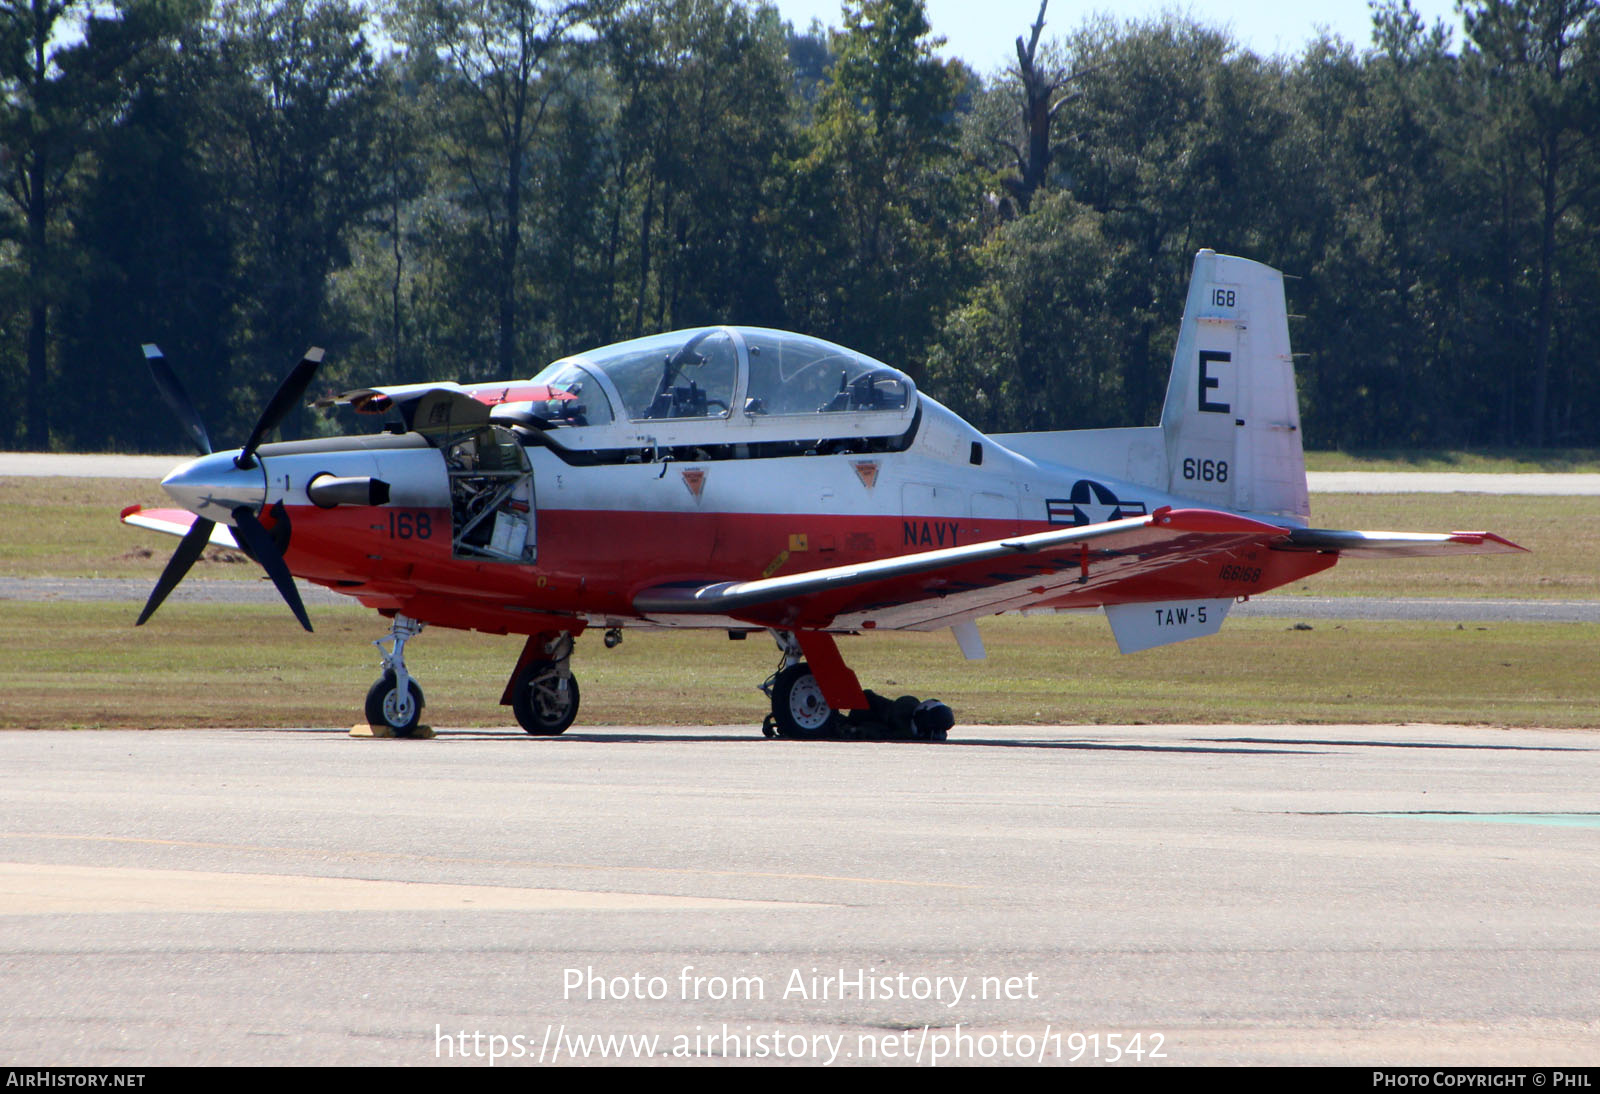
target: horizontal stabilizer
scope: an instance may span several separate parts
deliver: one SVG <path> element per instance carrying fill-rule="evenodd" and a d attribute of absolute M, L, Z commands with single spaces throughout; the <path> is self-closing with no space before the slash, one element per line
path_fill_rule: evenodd
<path fill-rule="evenodd" d="M 1294 529 L 1283 546 L 1292 549 L 1335 551 L 1345 557 L 1389 558 L 1484 554 L 1505 554 L 1522 552 L 1526 549 L 1493 533 L 1479 532 L 1428 533 L 1309 529 Z"/>
<path fill-rule="evenodd" d="M 183 509 L 146 509 L 134 504 L 121 512 L 122 523 L 180 537 L 186 535 L 196 518 L 195 514 Z M 238 546 L 228 525 L 217 523 L 211 532 L 209 542 L 214 545 L 237 550 Z"/>

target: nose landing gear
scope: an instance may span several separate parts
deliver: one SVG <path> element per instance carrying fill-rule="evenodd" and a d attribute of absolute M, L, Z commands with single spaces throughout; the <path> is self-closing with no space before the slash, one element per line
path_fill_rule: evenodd
<path fill-rule="evenodd" d="M 382 655 L 382 674 L 369 690 L 365 704 L 365 716 L 369 725 L 389 727 L 397 737 L 410 736 L 419 724 L 425 703 L 422 690 L 406 669 L 403 652 L 406 642 L 420 633 L 425 624 L 404 615 L 397 614 L 393 619 L 390 631 L 384 638 L 374 642 Z M 383 641 L 392 641 L 392 649 L 385 651 Z"/>

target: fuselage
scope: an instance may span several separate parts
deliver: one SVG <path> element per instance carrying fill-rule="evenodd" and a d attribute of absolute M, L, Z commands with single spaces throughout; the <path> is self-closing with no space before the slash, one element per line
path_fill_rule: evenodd
<path fill-rule="evenodd" d="M 634 608 L 640 590 L 672 584 L 741 581 L 841 566 L 1137 515 L 1190 502 L 1149 485 L 1023 455 L 985 436 L 941 404 L 918 393 L 914 425 L 901 445 L 766 456 L 707 445 L 693 450 L 707 459 L 679 458 L 682 447 L 609 463 L 538 440 L 538 435 L 489 425 L 498 443 L 494 483 L 520 481 L 465 537 L 460 481 L 488 473 L 459 466 L 459 454 L 414 432 L 264 445 L 254 469 L 238 470 L 222 452 L 185 465 L 166 481 L 172 496 L 201 515 L 226 522 L 226 510 L 242 502 L 258 509 L 270 529 L 279 504 L 288 525 L 285 559 L 293 573 L 373 606 L 438 625 L 532 634 L 566 619 L 586 625 L 740 627 L 738 618 L 649 616 Z M 1258 593 L 1332 565 L 1332 556 L 1253 549 L 1176 567 L 1154 576 L 1063 595 L 1057 590 L 1030 607 L 1084 610 L 1108 604 Z M 318 506 L 306 492 L 310 482 L 324 477 L 380 479 L 390 490 L 386 504 Z"/>

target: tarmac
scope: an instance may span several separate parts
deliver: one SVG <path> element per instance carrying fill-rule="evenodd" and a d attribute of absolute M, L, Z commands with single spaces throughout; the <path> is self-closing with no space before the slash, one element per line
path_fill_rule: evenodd
<path fill-rule="evenodd" d="M 746 727 L 617 728 L 535 740 L 516 731 L 442 730 L 434 741 L 354 740 L 344 730 L 0 733 L 0 966 L 0 1054 L 11 1064 L 136 1068 L 161 1064 L 512 1065 L 601 1062 L 909 1063 L 1591 1065 L 1600 1057 L 1600 871 L 1600 734 L 1420 726 L 1165 726 L 983 727 L 951 744 L 765 741 Z"/>

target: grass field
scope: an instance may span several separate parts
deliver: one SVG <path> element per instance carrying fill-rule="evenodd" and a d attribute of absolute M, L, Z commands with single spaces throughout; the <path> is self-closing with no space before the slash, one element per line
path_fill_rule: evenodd
<path fill-rule="evenodd" d="M 17 577 L 148 577 L 153 584 L 178 541 L 170 537 L 120 524 L 119 511 L 134 503 L 150 507 L 170 507 L 174 504 L 157 483 L 131 479 L 81 479 L 54 477 L 0 478 L 0 574 Z M 201 578 L 234 577 L 256 579 L 261 570 L 235 551 L 211 550 L 196 565 L 192 575 Z"/>
<path fill-rule="evenodd" d="M 1314 623 L 1314 630 L 1294 630 L 1292 620 L 1234 620 L 1216 637 L 1127 657 L 1118 656 L 1103 617 L 991 619 L 983 624 L 990 660 L 965 663 L 947 633 L 845 639 L 844 650 L 866 686 L 890 695 L 936 696 L 952 704 L 963 724 L 1154 722 L 1340 722 L 1445 721 L 1491 725 L 1600 726 L 1594 628 L 1567 624 Z M 0 727 L 341 726 L 356 721 L 367 687 L 376 676 L 381 619 L 356 607 L 315 610 L 316 635 L 304 635 L 284 608 L 167 604 L 145 629 L 132 630 L 133 604 L 0 602 Z M 1315 522 L 1320 527 L 1495 530 L 1533 549 L 1532 555 L 1444 560 L 1350 561 L 1283 592 L 1308 595 L 1600 599 L 1600 499 L 1435 495 L 1324 495 L 1313 498 Z M 593 634 L 582 639 L 575 665 L 585 697 L 579 725 L 759 723 L 766 701 L 756 688 L 777 663 L 772 642 L 759 636 L 735 644 L 721 634 L 630 634 L 621 649 L 606 652 Z M 24 479 L 0 483 L 0 575 L 135 577 L 154 581 L 176 540 L 119 525 L 116 513 L 128 503 L 162 504 L 158 486 L 125 480 Z M 512 718 L 496 702 L 521 640 L 429 629 L 407 656 L 428 694 L 431 720 L 454 726 L 511 726 Z M 197 565 L 194 577 L 261 580 L 259 568 L 218 555 Z"/>
<path fill-rule="evenodd" d="M 948 633 L 884 635 L 842 640 L 843 650 L 865 685 L 886 694 L 941 698 L 953 706 L 961 724 L 1412 722 L 1569 727 L 1600 727 L 1600 692 L 1593 627 L 1561 624 L 1317 623 L 1299 631 L 1292 620 L 1235 620 L 1215 637 L 1125 657 L 1118 654 L 1104 619 L 1098 616 L 998 617 L 981 625 L 990 653 L 986 662 L 964 662 Z M 346 726 L 356 721 L 378 661 L 370 642 L 385 629 L 378 617 L 355 608 L 321 610 L 314 636 L 303 633 L 279 608 L 170 604 L 140 632 L 132 631 L 128 604 L 12 603 L 0 615 L 0 728 L 64 727 Z M 621 648 L 607 652 L 593 633 L 582 637 L 574 663 L 584 696 L 579 725 L 759 723 L 767 705 L 757 686 L 776 665 L 776 648 L 762 635 L 732 643 L 722 633 L 630 633 Z M 408 647 L 408 662 L 426 690 L 430 722 L 450 726 L 514 726 L 497 699 L 521 645 L 518 639 L 429 629 Z"/>

